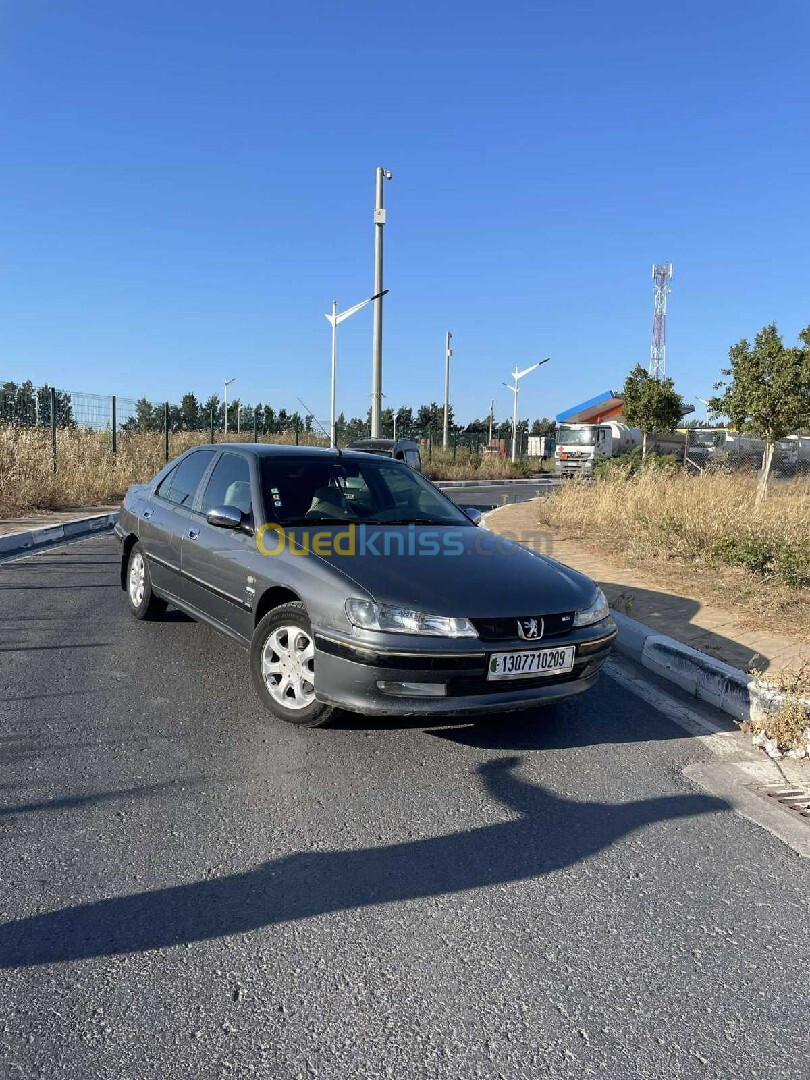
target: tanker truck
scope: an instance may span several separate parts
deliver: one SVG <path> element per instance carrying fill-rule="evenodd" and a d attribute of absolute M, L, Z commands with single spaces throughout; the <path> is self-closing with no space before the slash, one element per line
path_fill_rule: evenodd
<path fill-rule="evenodd" d="M 615 421 L 608 421 L 597 424 L 559 424 L 557 431 L 557 444 L 555 452 L 555 469 L 559 476 L 577 476 L 589 477 L 595 475 L 596 465 L 601 461 L 616 457 L 629 452 L 634 448 L 642 445 L 643 437 L 641 430 Z"/>

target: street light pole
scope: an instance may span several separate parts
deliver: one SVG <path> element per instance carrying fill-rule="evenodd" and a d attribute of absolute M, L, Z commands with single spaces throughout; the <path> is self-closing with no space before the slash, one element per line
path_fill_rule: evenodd
<path fill-rule="evenodd" d="M 513 386 L 504 383 L 504 385 L 513 392 L 514 397 L 511 460 L 514 464 L 516 460 L 517 428 L 517 413 L 519 384 L 519 380 L 529 373 L 548 361 L 550 358 L 548 357 L 543 360 L 532 365 L 522 371 L 518 370 L 517 365 L 512 375 L 514 382 Z"/>
<path fill-rule="evenodd" d="M 490 413 L 489 424 L 489 444 L 491 447 L 493 434 L 494 410 L 494 399 L 491 399 Z"/>
<path fill-rule="evenodd" d="M 375 240 L 374 245 L 374 291 L 375 299 L 373 326 L 373 358 L 371 408 L 371 436 L 379 439 L 382 405 L 382 310 L 383 282 L 383 230 L 386 220 L 383 198 L 383 181 L 392 179 L 392 173 L 379 166 L 376 171 L 376 193 L 374 217 Z"/>
<path fill-rule="evenodd" d="M 336 373 L 337 351 L 337 328 L 339 324 L 370 303 L 376 301 L 380 301 L 382 297 L 388 290 L 384 290 L 379 296 L 375 295 L 357 304 L 341 313 L 338 312 L 338 301 L 333 299 L 332 313 L 325 316 L 332 327 L 331 375 L 330 447 L 336 447 Z"/>
<path fill-rule="evenodd" d="M 450 359 L 452 355 L 451 340 L 452 342 L 452 333 L 447 330 L 446 335 L 445 364 L 445 386 L 444 405 L 443 428 L 443 450 L 447 451 L 449 447 L 449 395 L 450 373 Z"/>
<path fill-rule="evenodd" d="M 228 413 L 227 390 L 229 385 L 236 381 L 235 377 L 233 378 L 224 380 L 224 429 L 226 436 L 228 432 Z"/>

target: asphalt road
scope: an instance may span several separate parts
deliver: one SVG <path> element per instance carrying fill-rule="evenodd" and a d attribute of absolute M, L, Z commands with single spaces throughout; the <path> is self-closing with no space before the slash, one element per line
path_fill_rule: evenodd
<path fill-rule="evenodd" d="M 176 613 L 155 624 L 132 621 L 118 586 L 115 543 L 107 536 L 61 547 L 0 568 L 0 1076 L 124 1080 L 204 1078 L 506 1078 L 807 1077 L 808 865 L 784 845 L 684 780 L 682 767 L 709 758 L 703 745 L 607 677 L 584 698 L 518 717 L 424 727 L 345 717 L 331 728 L 304 732 L 266 720 L 251 686 L 245 654 L 237 645 Z"/>
<path fill-rule="evenodd" d="M 446 494 L 460 507 L 475 507 L 483 511 L 508 503 L 521 502 L 549 493 L 558 487 L 559 481 L 554 477 L 549 475 L 538 479 L 536 483 L 493 483 L 485 486 L 444 488 Z"/>

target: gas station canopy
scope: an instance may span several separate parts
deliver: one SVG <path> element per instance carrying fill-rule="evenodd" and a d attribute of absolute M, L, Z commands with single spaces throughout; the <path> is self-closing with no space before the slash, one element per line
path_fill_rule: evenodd
<path fill-rule="evenodd" d="M 616 420 L 620 418 L 623 410 L 623 399 L 614 392 L 607 391 L 587 401 L 556 415 L 557 423 L 593 423 L 597 424 L 607 420 Z"/>

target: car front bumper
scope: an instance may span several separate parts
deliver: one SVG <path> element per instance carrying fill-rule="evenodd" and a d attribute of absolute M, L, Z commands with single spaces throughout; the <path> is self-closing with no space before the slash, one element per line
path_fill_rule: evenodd
<path fill-rule="evenodd" d="M 326 703 L 365 715 L 439 715 L 517 710 L 573 696 L 592 688 L 618 634 L 611 618 L 594 627 L 575 630 L 564 636 L 536 643 L 537 648 L 577 646 L 573 670 L 565 674 L 487 681 L 488 656 L 493 652 L 524 651 L 536 645 L 521 641 L 487 642 L 475 639 L 454 642 L 452 651 L 441 651 L 435 638 L 428 648 L 410 651 L 362 643 L 315 632 L 316 698 Z M 412 693 L 408 684 L 417 684 Z"/>

